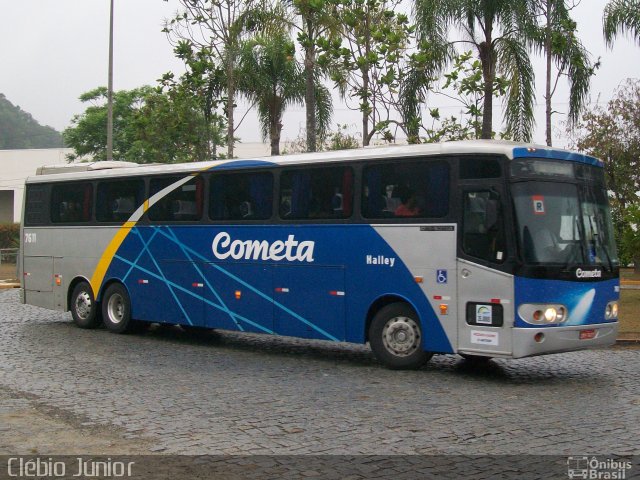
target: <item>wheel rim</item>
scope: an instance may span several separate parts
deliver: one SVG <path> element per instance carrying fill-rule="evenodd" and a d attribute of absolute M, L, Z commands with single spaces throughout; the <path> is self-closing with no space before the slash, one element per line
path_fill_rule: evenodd
<path fill-rule="evenodd" d="M 386 323 L 382 333 L 383 343 L 386 349 L 394 355 L 404 357 L 409 356 L 415 352 L 420 346 L 420 329 L 417 323 L 411 317 L 394 317 Z"/>
<path fill-rule="evenodd" d="M 125 307 L 123 298 L 120 294 L 114 293 L 116 294 L 111 295 L 108 301 L 107 310 L 110 322 L 114 324 L 119 324 L 124 319 L 125 311 Z"/>
<path fill-rule="evenodd" d="M 85 320 L 89 318 L 91 314 L 93 304 L 90 296 L 88 292 L 83 291 L 76 297 L 75 306 L 75 310 L 77 315 L 80 319 Z"/>

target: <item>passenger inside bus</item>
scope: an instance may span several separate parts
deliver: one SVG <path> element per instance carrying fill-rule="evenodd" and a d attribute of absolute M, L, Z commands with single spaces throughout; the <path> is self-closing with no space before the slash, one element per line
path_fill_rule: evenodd
<path fill-rule="evenodd" d="M 406 187 L 400 189 L 399 195 L 401 204 L 396 208 L 394 212 L 395 216 L 400 217 L 409 217 L 420 216 L 421 210 L 418 204 L 418 199 L 416 192 Z"/>

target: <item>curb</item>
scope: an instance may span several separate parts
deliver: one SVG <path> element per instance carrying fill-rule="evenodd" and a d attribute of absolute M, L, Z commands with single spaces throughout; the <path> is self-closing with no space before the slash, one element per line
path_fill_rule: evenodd
<path fill-rule="evenodd" d="M 0 289 L 7 289 L 16 288 L 20 288 L 20 283 L 16 282 L 10 282 L 0 281 Z"/>
<path fill-rule="evenodd" d="M 628 333 L 624 333 L 620 334 L 616 341 L 616 344 L 623 345 L 640 345 L 640 333 L 630 332 Z"/>

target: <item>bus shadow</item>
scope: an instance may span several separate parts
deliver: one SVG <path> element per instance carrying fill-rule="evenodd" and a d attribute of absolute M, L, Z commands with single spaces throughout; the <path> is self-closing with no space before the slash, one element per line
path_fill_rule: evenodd
<path fill-rule="evenodd" d="M 367 345 L 342 343 L 249 333 L 206 329 L 185 331 L 179 326 L 163 324 L 150 324 L 126 336 L 131 337 L 147 338 L 155 342 L 217 348 L 232 352 L 245 352 L 266 357 L 279 357 L 311 360 L 339 366 L 371 367 L 389 372 L 375 357 Z M 573 385 L 577 382 L 602 383 L 609 385 L 611 378 L 574 357 L 585 352 L 518 359 L 494 359 L 484 362 L 468 361 L 455 354 L 436 355 L 426 364 L 413 374 L 423 374 L 453 376 L 473 382 L 484 382 L 515 385 L 532 384 L 542 386 L 568 384 Z M 58 328 L 62 326 L 80 332 L 69 320 L 47 324 Z M 50 335 L 42 331 L 43 324 L 36 329 L 40 332 L 32 331 L 29 336 Z M 101 334 L 118 337 L 102 329 Z M 412 375 L 406 371 L 402 375 Z"/>
<path fill-rule="evenodd" d="M 274 336 L 270 335 L 207 329 L 191 329 L 187 330 L 175 325 L 159 324 L 151 324 L 146 329 L 133 334 L 168 342 L 193 345 L 210 346 L 232 351 L 249 352 L 274 356 L 281 356 L 303 358 L 321 361 L 346 363 L 362 366 L 380 366 L 368 347 L 363 345 L 303 339 L 292 337 Z"/>
<path fill-rule="evenodd" d="M 182 331 L 181 327 L 166 325 L 153 325 L 143 334 L 158 340 L 194 345 L 210 346 L 231 351 L 249 352 L 261 355 L 306 359 L 348 366 L 385 368 L 375 357 L 367 345 L 341 343 L 257 334 L 217 330 Z M 514 360 L 510 359 L 493 359 L 483 362 L 469 361 L 457 355 L 436 355 L 415 373 L 445 374 L 476 381 L 516 384 L 533 383 L 540 385 L 558 384 L 567 381 L 599 381 L 599 375 L 590 368 L 585 368 L 578 362 L 571 361 L 558 363 L 548 356 Z"/>

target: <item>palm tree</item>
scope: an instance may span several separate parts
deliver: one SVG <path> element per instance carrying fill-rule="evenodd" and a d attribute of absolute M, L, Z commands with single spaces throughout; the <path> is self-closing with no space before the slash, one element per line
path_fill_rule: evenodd
<path fill-rule="evenodd" d="M 242 44 L 253 32 L 271 28 L 273 24 L 279 22 L 278 11 L 267 7 L 267 0 L 178 0 L 184 9 L 175 14 L 174 18 L 165 21 L 164 31 L 177 51 L 184 53 L 188 50 L 194 52 L 190 57 L 191 61 L 187 66 L 193 70 L 200 71 L 200 77 L 213 77 L 220 76 L 224 79 L 225 111 L 227 126 L 227 158 L 234 158 L 235 132 L 240 125 L 235 122 L 236 99 L 239 79 L 236 74 Z M 209 91 L 210 96 L 215 92 Z"/>
<path fill-rule="evenodd" d="M 605 6 L 603 18 L 603 31 L 607 44 L 611 47 L 615 38 L 618 33 L 623 34 L 627 31 L 630 32 L 635 41 L 640 45 L 640 0 L 612 0 Z"/>
<path fill-rule="evenodd" d="M 324 37 L 333 38 L 341 27 L 335 14 L 335 3 L 330 0 L 283 0 L 284 4 L 292 8 L 294 15 L 299 16 L 300 24 L 294 25 L 298 32 L 297 38 L 303 50 L 304 58 L 304 68 L 306 85 L 305 90 L 306 128 L 307 151 L 316 152 L 318 145 L 318 133 L 322 137 L 327 132 L 328 124 L 324 125 L 324 131 L 322 120 L 317 117 L 317 113 L 322 106 L 316 104 L 328 101 L 315 95 L 319 92 L 319 85 L 324 74 L 318 64 L 317 42 Z"/>
<path fill-rule="evenodd" d="M 482 138 L 492 138 L 493 102 L 495 80 L 498 75 L 505 77 L 508 81 L 505 115 L 507 129 L 513 138 L 523 140 L 530 140 L 534 124 L 535 77 L 528 53 L 525 33 L 530 31 L 535 18 L 535 14 L 531 0 L 414 0 L 414 12 L 416 19 L 419 41 L 427 42 L 437 47 L 448 46 L 450 53 L 442 58 L 449 60 L 454 56 L 453 43 L 469 43 L 477 53 L 481 63 L 484 84 Z M 457 42 L 450 42 L 447 37 L 452 27 L 459 29 L 463 34 L 463 39 Z"/>
<path fill-rule="evenodd" d="M 589 91 L 591 77 L 594 73 L 599 63 L 592 64 L 589 53 L 580 40 L 576 35 L 576 23 L 571 19 L 570 12 L 571 8 L 567 4 L 567 0 L 538 0 L 537 8 L 545 23 L 534 31 L 532 43 L 536 49 L 544 54 L 546 62 L 545 99 L 546 109 L 545 113 L 546 123 L 546 144 L 551 147 L 552 141 L 551 120 L 553 112 L 552 105 L 552 99 L 561 76 L 566 75 L 570 84 L 568 122 L 569 126 L 575 125 L 585 105 Z M 552 67 L 555 63 L 556 77 L 552 79 Z"/>
<path fill-rule="evenodd" d="M 279 147 L 282 128 L 283 114 L 287 107 L 293 104 L 303 105 L 305 99 L 306 87 L 306 77 L 303 69 L 295 58 L 295 45 L 287 35 L 282 32 L 278 32 L 271 35 L 258 36 L 244 44 L 241 50 L 238 76 L 241 80 L 238 87 L 242 95 L 255 102 L 263 139 L 270 138 L 271 155 L 280 155 Z M 315 93 L 316 101 L 316 117 L 321 130 L 327 130 L 331 112 L 331 95 L 325 87 L 316 87 Z"/>

